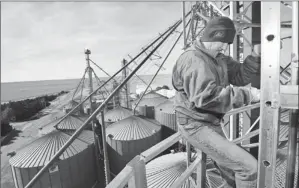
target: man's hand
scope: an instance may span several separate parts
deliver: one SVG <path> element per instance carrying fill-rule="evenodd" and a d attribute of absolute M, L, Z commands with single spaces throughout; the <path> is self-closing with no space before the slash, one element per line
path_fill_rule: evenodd
<path fill-rule="evenodd" d="M 256 88 L 252 87 L 250 89 L 251 98 L 251 102 L 255 103 L 260 101 L 260 90 Z"/>
<path fill-rule="evenodd" d="M 259 44 L 257 44 L 253 46 L 252 56 L 259 57 L 261 56 L 261 45 Z"/>

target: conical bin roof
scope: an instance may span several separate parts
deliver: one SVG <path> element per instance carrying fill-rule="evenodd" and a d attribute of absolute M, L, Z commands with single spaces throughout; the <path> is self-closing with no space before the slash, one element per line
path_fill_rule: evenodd
<path fill-rule="evenodd" d="M 149 137 L 153 135 L 157 132 L 161 130 L 161 126 L 158 122 L 154 120 L 150 120 L 146 118 L 142 118 L 138 116 L 133 115 L 110 125 L 111 126 L 108 126 L 106 131 L 107 135 L 111 135 L 114 137 L 111 139 L 116 140 L 128 141 L 131 140 L 137 140 Z"/>
<path fill-rule="evenodd" d="M 28 168 L 44 166 L 58 151 L 68 140 L 71 136 L 74 131 L 70 131 L 64 132 L 56 130 L 48 134 L 38 138 L 29 144 L 25 147 L 16 152 L 16 155 L 9 160 L 10 164 L 15 167 L 24 168 Z M 93 135 L 92 131 L 86 131 L 88 130 L 82 132 L 78 138 L 69 146 L 59 158 L 60 160 L 64 160 L 71 157 L 76 155 L 84 150 L 93 143 Z"/>

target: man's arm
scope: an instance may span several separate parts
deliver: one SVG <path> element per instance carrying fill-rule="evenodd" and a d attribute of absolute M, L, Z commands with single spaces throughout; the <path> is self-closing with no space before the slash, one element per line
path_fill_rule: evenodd
<path fill-rule="evenodd" d="M 227 63 L 228 73 L 228 79 L 230 84 L 237 86 L 244 86 L 250 83 L 251 80 L 251 76 L 255 74 L 260 74 L 260 57 L 256 57 L 251 55 L 247 56 L 243 63 L 240 63 L 231 58 L 231 57 L 223 55 L 224 56 L 220 56 L 221 59 Z"/>
<path fill-rule="evenodd" d="M 233 108 L 237 108 L 249 103 L 251 99 L 251 94 L 249 88 L 241 87 L 229 87 L 231 86 L 224 87 L 216 85 L 215 79 L 216 81 L 215 75 L 212 71 L 207 63 L 201 61 L 199 58 L 194 57 L 190 59 L 192 62 L 190 66 L 184 70 L 183 79 L 183 84 L 184 90 L 190 102 L 193 103 L 196 108 L 224 114 Z"/>
<path fill-rule="evenodd" d="M 260 45 L 255 45 L 253 50 L 252 55 L 247 56 L 243 63 L 240 63 L 232 58 L 228 56 L 223 55 L 223 54 L 219 56 L 223 61 L 227 63 L 229 83 L 236 86 L 244 86 L 250 83 L 251 79 L 251 76 L 255 74 L 260 74 L 260 65 L 261 61 L 260 54 L 261 54 Z"/>

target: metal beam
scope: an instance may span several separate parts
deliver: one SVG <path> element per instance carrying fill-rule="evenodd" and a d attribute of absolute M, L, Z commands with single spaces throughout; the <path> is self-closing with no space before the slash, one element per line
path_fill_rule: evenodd
<path fill-rule="evenodd" d="M 275 183 L 275 177 L 276 157 L 278 141 L 279 126 L 280 96 L 280 84 L 279 80 L 280 62 L 280 2 L 261 2 L 261 26 L 262 24 L 261 33 L 262 51 L 261 72 L 263 73 L 261 76 L 261 109 L 260 107 L 261 122 L 259 138 L 260 144 L 259 150 L 258 171 L 258 188 L 273 188 Z"/>
<path fill-rule="evenodd" d="M 297 105 L 297 109 L 292 109 L 290 112 L 290 118 L 288 144 L 288 157 L 287 164 L 286 179 L 286 183 L 285 187 L 288 188 L 292 188 L 296 185 L 294 183 L 296 166 L 296 162 L 297 140 L 298 118 L 298 107 Z M 299 51 L 298 42 L 298 24 L 299 26 L 298 19 L 299 14 L 298 9 L 298 1 L 293 1 L 292 4 L 292 37 L 293 41 L 292 46 L 292 63 L 291 69 L 292 67 L 291 83 L 294 88 L 298 92 L 298 49 Z M 297 100 L 295 104 L 299 105 L 298 104 L 298 94 L 297 92 L 297 95 L 294 95 Z"/>
<path fill-rule="evenodd" d="M 230 129 L 229 127 L 230 134 L 229 132 L 230 139 L 231 141 L 236 138 L 237 138 L 238 134 L 238 118 L 239 114 L 235 114 L 230 116 Z M 238 56 L 238 47 L 239 49 L 238 42 L 238 37 L 240 36 L 236 36 L 234 39 L 233 43 L 229 46 L 229 52 L 231 57 L 236 60 L 239 61 Z M 237 13 L 237 8 L 238 2 L 231 1 L 230 4 L 230 15 L 229 15 L 231 20 L 233 20 Z"/>

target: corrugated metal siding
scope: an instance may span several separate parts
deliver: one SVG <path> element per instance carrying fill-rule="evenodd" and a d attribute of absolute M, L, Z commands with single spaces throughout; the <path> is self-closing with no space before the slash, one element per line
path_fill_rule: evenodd
<path fill-rule="evenodd" d="M 161 112 L 158 112 L 156 111 L 155 117 L 157 121 L 158 121 L 163 125 L 170 128 L 171 129 L 175 131 L 179 130 L 177 129 L 176 116 L 175 114 L 169 114 Z"/>
<path fill-rule="evenodd" d="M 107 135 L 113 135 L 113 140 L 120 140 L 124 141 L 133 140 L 138 140 L 149 137 L 161 130 L 161 126 L 154 123 L 144 118 L 143 118 L 136 116 L 131 116 L 115 123 L 110 125 L 107 129 L 106 131 Z"/>
<path fill-rule="evenodd" d="M 151 147 L 161 141 L 161 131 L 157 132 L 157 133 L 145 138 L 138 140 L 131 140 L 125 141 L 115 140 L 108 138 L 107 137 L 108 148 L 108 152 L 110 163 L 111 171 L 116 174 L 120 172 L 130 160 L 131 160 L 137 155 Z"/>
<path fill-rule="evenodd" d="M 139 106 L 156 106 L 166 101 L 168 99 L 165 97 L 161 97 L 157 98 L 142 98 L 138 105 Z M 139 101 L 137 100 L 133 102 L 133 106 L 134 108 L 135 104 Z"/>
<path fill-rule="evenodd" d="M 139 115 L 145 116 L 146 118 L 155 119 L 155 107 L 153 106 L 139 106 L 136 108 L 136 112 L 137 111 Z"/>
<path fill-rule="evenodd" d="M 182 153 L 169 154 L 159 157 L 153 160 L 146 165 L 147 184 L 149 188 L 167 188 L 171 186 L 175 181 L 186 169 L 186 161 L 187 157 L 186 153 L 180 152 Z M 190 183 L 190 188 L 193 188 L 192 183 L 191 185 L 190 180 L 187 180 L 182 186 L 182 188 L 187 188 L 189 183 Z"/>
<path fill-rule="evenodd" d="M 95 171 L 94 156 L 94 147 L 89 147 L 76 155 L 71 157 L 66 160 L 60 160 L 55 163 L 52 167 L 56 167 L 57 171 L 49 171 L 51 170 L 46 171 L 36 183 L 32 188 L 83 188 L 81 187 L 91 188 L 94 183 L 95 183 L 96 179 L 95 175 L 96 175 Z M 16 172 L 16 177 L 19 187 L 19 188 L 23 188 L 29 181 L 29 180 L 33 178 L 41 167 L 26 168 L 21 168 L 13 167 Z"/>
<path fill-rule="evenodd" d="M 170 128 L 171 129 L 175 131 L 177 131 L 177 126 L 175 112 L 174 102 L 174 98 L 171 98 L 166 101 L 155 107 L 155 119 L 161 123 L 163 125 Z"/>
<path fill-rule="evenodd" d="M 107 137 L 108 149 L 108 153 L 111 164 L 110 165 L 111 169 L 113 173 L 117 173 L 121 171 L 126 164 L 133 158 L 137 155 L 156 144 L 161 141 L 161 127 L 159 123 L 154 120 L 144 119 L 137 116 L 131 116 L 127 118 L 115 123 L 111 125 L 107 128 L 107 136 L 110 134 L 114 136 L 113 138 Z"/>
<path fill-rule="evenodd" d="M 16 155 L 9 160 L 10 164 L 15 167 L 26 168 L 42 166 L 57 152 L 70 137 L 71 136 L 60 131 L 54 131 L 46 135 L 39 138 L 30 143 L 27 147 L 21 149 L 21 150 L 17 151 L 17 155 Z M 61 160 L 68 158 L 77 154 L 87 148 L 88 144 L 78 139 L 76 139 L 64 153 L 60 157 Z"/>

